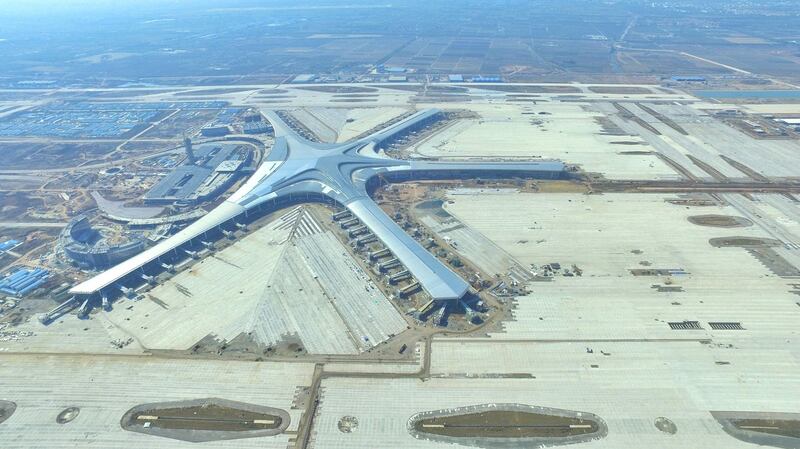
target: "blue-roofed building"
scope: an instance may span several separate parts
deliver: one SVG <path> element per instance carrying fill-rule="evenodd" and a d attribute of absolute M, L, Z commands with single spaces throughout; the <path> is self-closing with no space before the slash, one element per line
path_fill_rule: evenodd
<path fill-rule="evenodd" d="M 471 81 L 477 83 L 498 83 L 503 82 L 502 78 L 497 76 L 475 76 L 477 77 L 473 77 Z"/>
<path fill-rule="evenodd" d="M 0 292 L 18 297 L 22 297 L 32 292 L 46 282 L 50 275 L 48 271 L 40 268 L 33 269 L 27 268 L 21 268 L 0 279 Z"/>
<path fill-rule="evenodd" d="M 0 251 L 6 251 L 11 249 L 15 247 L 21 243 L 21 242 L 17 240 L 12 239 L 2 242 L 0 242 Z"/>
<path fill-rule="evenodd" d="M 217 123 L 206 126 L 201 129 L 201 134 L 205 137 L 221 137 L 226 135 L 230 133 L 230 128 L 226 125 L 221 124 Z"/>

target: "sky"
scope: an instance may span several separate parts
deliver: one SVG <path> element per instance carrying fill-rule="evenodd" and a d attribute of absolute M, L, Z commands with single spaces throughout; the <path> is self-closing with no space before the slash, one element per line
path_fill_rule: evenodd
<path fill-rule="evenodd" d="M 342 2 L 331 0 L 306 0 L 285 2 L 285 0 L 2 0 L 1 12 L 12 14 L 24 13 L 29 14 L 59 14 L 90 10 L 97 10 L 105 12 L 137 10 L 157 9 L 171 10 L 195 7 L 199 8 L 242 7 L 264 7 L 268 8 L 277 6 L 290 7 L 299 3 L 306 5 L 321 4 L 334 5 Z M 345 3 L 358 4 L 369 4 L 373 2 L 364 0 L 349 0 Z"/>
<path fill-rule="evenodd" d="M 119 13 L 128 14 L 132 11 L 161 10 L 174 9 L 182 5 L 201 4 L 208 4 L 212 2 L 202 0 L 89 0 L 2 0 L 2 8 L 0 8 L 0 15 L 7 16 L 66 16 L 90 13 L 110 14 Z"/>

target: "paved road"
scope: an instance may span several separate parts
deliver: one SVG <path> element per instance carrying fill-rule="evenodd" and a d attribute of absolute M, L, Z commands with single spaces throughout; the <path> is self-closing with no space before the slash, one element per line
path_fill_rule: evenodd
<path fill-rule="evenodd" d="M 173 139 L 171 148 L 160 151 L 125 158 L 121 158 L 110 161 L 86 165 L 67 167 L 44 169 L 12 169 L 4 170 L 0 169 L 0 175 L 28 175 L 62 173 L 73 171 L 95 170 L 120 165 L 124 163 L 163 156 L 170 154 L 182 153 L 185 151 L 182 143 L 176 143 Z M 207 143 L 222 142 L 236 143 L 242 141 L 248 141 L 255 138 L 250 135 L 231 134 L 222 138 L 198 139 L 193 141 L 194 145 L 199 145 Z M 258 137 L 254 139 L 260 140 Z M 136 140 L 139 142 L 143 140 Z"/>
<path fill-rule="evenodd" d="M 0 228 L 61 228 L 65 227 L 69 223 L 65 222 L 0 222 Z"/>
<path fill-rule="evenodd" d="M 47 173 L 62 173 L 71 171 L 90 170 L 99 169 L 119 165 L 123 163 L 161 156 L 169 154 L 179 153 L 185 150 L 181 147 L 153 153 L 149 153 L 144 155 L 126 158 L 122 158 L 107 162 L 93 164 L 80 166 L 46 169 L 38 169 L 34 170 L 28 169 L 22 169 L 0 170 L 0 174 L 24 174 Z"/>
<path fill-rule="evenodd" d="M 0 174 L 0 180 L 14 181 L 43 182 L 49 179 L 43 176 L 38 176 L 34 173 L 27 173 L 29 174 L 12 175 Z"/>

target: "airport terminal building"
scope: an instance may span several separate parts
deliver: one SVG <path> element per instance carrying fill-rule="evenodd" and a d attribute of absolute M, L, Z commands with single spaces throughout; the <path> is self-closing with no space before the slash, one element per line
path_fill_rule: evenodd
<path fill-rule="evenodd" d="M 564 163 L 556 161 L 524 162 L 457 162 L 400 160 L 391 158 L 375 149 L 410 130 L 423 126 L 442 114 L 437 110 L 425 110 L 410 116 L 369 137 L 343 144 L 326 144 L 310 142 L 300 137 L 274 113 L 268 115 L 278 136 L 268 156 L 250 178 L 229 198 L 207 214 L 178 233 L 147 250 L 72 288 L 70 293 L 82 296 L 93 295 L 118 284 L 122 279 L 136 274 L 144 266 L 213 231 L 236 225 L 241 216 L 250 212 L 275 210 L 288 204 L 314 201 L 335 203 L 349 211 L 376 237 L 409 272 L 432 299 L 438 301 L 457 300 L 467 293 L 469 284 L 424 248 L 387 215 L 368 195 L 378 178 L 397 182 L 425 179 L 503 178 L 509 177 L 559 179 L 567 176 Z M 186 192 L 180 199 L 199 197 L 184 190 L 186 175 L 178 169 L 149 193 L 150 201 L 178 198 L 177 192 Z M 215 168 L 230 159 L 231 151 L 219 151 L 209 160 L 219 161 Z"/>
<path fill-rule="evenodd" d="M 179 201 L 188 204 L 198 204 L 210 199 L 221 193 L 231 185 L 238 175 L 241 169 L 249 163 L 252 155 L 246 146 L 232 143 L 215 143 L 199 145 L 193 150 L 192 156 L 188 157 L 184 164 L 175 168 L 146 193 L 144 199 L 145 203 L 155 205 L 172 204 Z"/>

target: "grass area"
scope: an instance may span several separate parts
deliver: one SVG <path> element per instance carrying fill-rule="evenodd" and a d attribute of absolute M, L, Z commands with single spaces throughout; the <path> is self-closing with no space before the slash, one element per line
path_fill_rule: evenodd
<path fill-rule="evenodd" d="M 733 425 L 742 430 L 772 434 L 795 438 L 800 438 L 800 421 L 796 420 L 759 419 L 755 418 L 750 419 L 732 420 Z"/>
<path fill-rule="evenodd" d="M 132 425 L 150 422 L 150 426 L 165 429 L 211 430 L 220 431 L 245 431 L 271 429 L 276 429 L 281 425 L 282 419 L 278 416 L 210 404 L 206 405 L 186 407 L 157 409 L 146 410 L 133 414 L 130 418 L 128 425 Z"/>
<path fill-rule="evenodd" d="M 563 437 L 590 434 L 598 431 L 599 427 L 596 422 L 584 419 L 517 411 L 505 411 L 499 410 L 424 419 L 415 422 L 416 431 L 432 434 L 459 437 L 497 437 L 508 438 Z"/>
<path fill-rule="evenodd" d="M 688 220 L 692 223 L 697 225 L 713 227 L 721 227 L 726 228 L 751 226 L 753 223 L 749 220 L 743 217 L 719 215 L 699 215 L 688 217 Z"/>
<path fill-rule="evenodd" d="M 6 420 L 13 414 L 16 409 L 16 405 L 14 402 L 6 401 L 0 401 L 0 424 Z"/>

